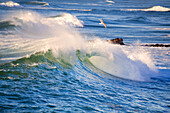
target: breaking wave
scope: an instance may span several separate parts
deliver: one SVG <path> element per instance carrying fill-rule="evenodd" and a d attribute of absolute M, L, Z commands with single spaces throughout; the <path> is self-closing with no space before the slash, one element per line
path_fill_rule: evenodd
<path fill-rule="evenodd" d="M 18 12 L 15 14 L 9 15 L 10 19 L 12 16 L 12 22 L 15 26 L 15 31 L 13 34 L 9 35 L 0 36 L 1 41 L 1 45 L 0 54 L 1 54 L 0 61 L 1 64 L 13 61 L 13 63 L 23 63 L 27 64 L 42 63 L 49 63 L 53 65 L 59 64 L 65 67 L 74 67 L 78 62 L 82 62 L 82 66 L 83 66 L 98 74 L 102 71 L 103 72 L 115 76 L 122 78 L 133 80 L 142 81 L 149 81 L 152 74 L 156 72 L 155 66 L 149 53 L 141 48 L 123 47 L 125 46 L 114 45 L 102 40 L 98 39 L 91 42 L 85 40 L 84 36 L 79 33 L 73 26 L 79 24 L 75 22 L 72 18 L 72 16 L 74 20 L 76 17 L 69 14 L 64 14 L 57 17 L 53 17 L 47 18 L 37 13 L 28 11 Z M 94 67 L 94 70 L 89 67 Z M 71 17 L 71 21 L 69 20 Z M 78 21 L 78 19 L 75 20 Z"/>
<path fill-rule="evenodd" d="M 0 29 L 8 28 L 12 26 L 22 26 L 23 29 L 23 25 L 24 26 L 30 22 L 31 23 L 37 23 L 35 22 L 40 23 L 37 26 L 40 24 L 41 25 L 45 25 L 49 26 L 49 23 L 50 24 L 51 24 L 50 26 L 55 26 L 54 25 L 57 24 L 58 24 L 62 26 L 79 27 L 84 27 L 83 23 L 84 22 L 80 20 L 75 16 L 68 13 L 65 13 L 61 15 L 53 16 L 45 18 L 46 17 L 40 17 L 40 15 L 34 12 L 27 11 L 23 12 L 18 11 L 18 12 L 11 15 L 6 16 L 4 20 L 0 21 Z M 54 23 L 56 23 L 53 25 L 52 25 Z M 35 25 L 34 27 L 36 27 Z"/>
<path fill-rule="evenodd" d="M 20 6 L 20 4 L 18 3 L 16 3 L 12 1 L 7 1 L 9 2 L 4 2 L 0 3 L 0 7 L 1 6 L 14 7 Z"/>
<path fill-rule="evenodd" d="M 53 18 L 61 25 L 67 25 L 75 27 L 84 27 L 83 23 L 84 22 L 80 20 L 79 21 L 77 17 L 72 15 L 68 13 L 64 13 L 64 14 L 56 16 L 50 17 Z"/>
<path fill-rule="evenodd" d="M 115 2 L 110 0 L 106 0 L 107 3 L 115 3 Z"/>
<path fill-rule="evenodd" d="M 35 5 L 40 5 L 46 6 L 50 5 L 46 2 L 36 1 L 29 1 L 27 2 L 20 2 L 20 4 Z"/>
<path fill-rule="evenodd" d="M 163 12 L 170 11 L 170 8 L 163 7 L 161 6 L 153 6 L 153 7 L 145 9 L 127 9 L 127 11 L 157 11 L 161 12 L 162 11 Z"/>

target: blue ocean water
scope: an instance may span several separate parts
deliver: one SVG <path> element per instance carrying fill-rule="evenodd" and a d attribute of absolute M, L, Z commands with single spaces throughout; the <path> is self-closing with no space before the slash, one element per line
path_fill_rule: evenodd
<path fill-rule="evenodd" d="M 102 113 L 141 112 L 145 113 L 154 112 L 166 113 L 170 112 L 170 51 L 169 47 L 158 47 L 142 46 L 148 44 L 161 44 L 170 45 L 170 1 L 168 0 L 117 0 L 52 0 L 39 0 L 35 1 L 29 0 L 14 0 L 12 1 L 0 0 L 0 101 L 0 112 L 4 113 L 31 112 L 74 112 L 97 112 Z M 106 39 L 123 38 L 125 45 L 118 45 L 109 43 Z M 100 23 L 101 18 L 107 26 L 107 29 Z"/>

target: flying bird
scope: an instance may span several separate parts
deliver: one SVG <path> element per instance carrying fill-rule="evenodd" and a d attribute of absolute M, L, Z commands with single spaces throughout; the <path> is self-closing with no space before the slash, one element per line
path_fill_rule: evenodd
<path fill-rule="evenodd" d="M 102 19 L 99 19 L 101 23 L 98 24 L 102 24 L 106 27 L 104 28 L 107 28 L 107 26 L 103 21 Z"/>

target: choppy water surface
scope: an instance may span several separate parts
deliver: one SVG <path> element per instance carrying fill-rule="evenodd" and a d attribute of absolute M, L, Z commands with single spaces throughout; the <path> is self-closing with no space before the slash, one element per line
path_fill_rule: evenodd
<path fill-rule="evenodd" d="M 134 1 L 116 0 L 65 0 L 61 1 L 43 0 L 34 1 L 24 0 L 14 0 L 12 1 L 0 0 L 0 100 L 0 111 L 5 113 L 18 112 L 105 112 L 158 112 L 165 113 L 170 111 L 170 51 L 169 47 L 157 47 L 141 46 L 147 44 L 170 44 L 170 3 L 168 0 L 144 1 L 138 0 Z M 114 38 L 123 38 L 125 45 L 115 45 L 105 41 Z M 107 25 L 107 29 L 100 23 L 101 18 Z"/>

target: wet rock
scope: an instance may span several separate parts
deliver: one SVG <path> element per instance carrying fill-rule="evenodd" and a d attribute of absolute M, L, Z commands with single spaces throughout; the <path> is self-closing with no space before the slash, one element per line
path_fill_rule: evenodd
<path fill-rule="evenodd" d="M 141 45 L 144 46 L 157 47 L 170 47 L 170 45 L 168 44 L 147 44 L 145 45 Z"/>
<path fill-rule="evenodd" d="M 113 44 L 115 44 L 126 45 L 123 43 L 123 39 L 121 38 L 115 38 L 117 39 L 106 40 L 109 42 Z"/>
<path fill-rule="evenodd" d="M 115 38 L 117 39 L 113 39 L 107 40 L 109 43 L 116 44 L 125 45 L 122 38 Z M 170 44 L 147 44 L 143 45 L 139 45 L 142 46 L 155 47 L 170 47 Z M 128 46 L 128 45 L 127 44 L 127 46 Z"/>

